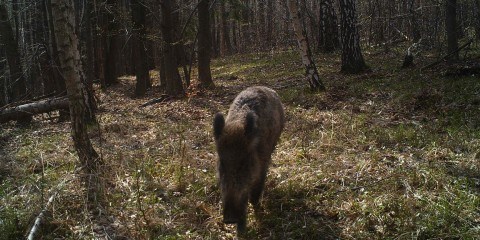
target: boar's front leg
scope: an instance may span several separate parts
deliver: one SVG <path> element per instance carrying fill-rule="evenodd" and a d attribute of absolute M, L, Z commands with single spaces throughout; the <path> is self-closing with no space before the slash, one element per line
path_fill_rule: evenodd
<path fill-rule="evenodd" d="M 258 209 L 261 196 L 264 188 L 267 171 L 266 167 L 263 167 L 261 170 L 259 178 L 254 181 L 250 194 L 250 203 L 255 207 L 253 208 Z"/>

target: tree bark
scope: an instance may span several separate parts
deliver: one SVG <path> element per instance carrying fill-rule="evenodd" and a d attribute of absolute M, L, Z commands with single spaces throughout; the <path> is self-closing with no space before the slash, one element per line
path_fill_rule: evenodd
<path fill-rule="evenodd" d="M 476 38 L 478 40 L 480 40 L 480 0 L 475 0 L 474 16 L 475 18 L 474 26 Z"/>
<path fill-rule="evenodd" d="M 321 0 L 320 5 L 320 9 L 319 32 L 319 40 L 318 44 L 319 44 L 318 48 L 320 52 L 327 53 L 332 52 L 338 49 L 340 44 L 339 41 L 338 27 L 337 18 L 333 4 L 333 0 Z"/>
<path fill-rule="evenodd" d="M 140 0 L 131 0 L 131 10 L 133 25 L 133 60 L 135 67 L 136 82 L 135 95 L 138 96 L 144 96 L 148 87 L 150 80 L 148 64 L 148 59 L 146 49 L 146 38 L 145 40 L 146 32 L 146 12 L 144 7 Z"/>
<path fill-rule="evenodd" d="M 356 8 L 356 4 L 355 0 L 340 0 L 341 20 L 341 28 L 342 50 L 342 64 L 341 71 L 345 73 L 358 73 L 368 69 L 367 65 L 366 65 L 361 51 L 360 42 L 359 32 L 357 26 Z"/>
<path fill-rule="evenodd" d="M 163 38 L 164 43 L 163 44 L 163 61 L 165 65 L 166 89 L 166 94 L 175 96 L 178 95 L 183 95 L 184 93 L 183 85 L 178 70 L 177 59 L 175 55 L 175 44 L 176 42 L 174 30 L 175 30 L 174 22 L 172 14 L 173 8 L 173 0 L 161 0 L 162 22 L 161 27 Z"/>
<path fill-rule="evenodd" d="M 415 0 L 408 0 L 408 11 L 410 15 L 410 31 L 414 42 L 418 42 L 420 40 L 421 36 L 415 10 Z"/>
<path fill-rule="evenodd" d="M 15 102 L 26 99 L 27 95 L 26 86 L 26 81 L 23 72 L 18 43 L 15 38 L 13 29 L 11 24 L 9 15 L 7 9 L 6 3 L 0 3 L 0 38 L 1 42 L 5 47 L 7 60 L 10 72 L 10 80 L 9 84 L 11 89 L 10 96 L 10 102 Z"/>
<path fill-rule="evenodd" d="M 105 82 L 107 86 L 118 83 L 117 76 L 117 62 L 120 57 L 119 51 L 120 47 L 120 40 L 118 34 L 118 24 L 112 11 L 112 9 L 116 4 L 116 0 L 107 0 L 106 3 L 107 3 L 105 7 L 111 9 L 104 9 L 106 17 L 107 25 L 107 31 L 104 33 L 107 34 L 107 45 L 105 48 L 106 52 L 105 59 Z"/>
<path fill-rule="evenodd" d="M 228 55 L 232 53 L 232 48 L 230 38 L 230 29 L 228 23 L 228 11 L 226 10 L 226 6 L 225 1 L 221 1 L 220 5 L 221 17 L 221 46 L 220 51 L 222 56 Z"/>
<path fill-rule="evenodd" d="M 85 121 L 85 115 L 86 101 L 85 88 L 81 80 L 80 72 L 82 71 L 81 66 L 80 55 L 78 49 L 78 39 L 74 31 L 75 21 L 75 16 L 73 6 L 73 0 L 53 0 L 51 1 L 54 20 L 56 41 L 58 45 L 61 70 L 66 82 L 66 86 L 69 103 L 72 131 L 72 136 L 75 148 L 79 157 L 80 162 L 84 171 L 83 181 L 87 190 L 87 199 L 90 204 L 96 204 L 99 199 L 103 196 L 100 189 L 99 167 L 102 165 L 101 160 L 92 145 L 88 136 Z"/>
<path fill-rule="evenodd" d="M 210 15 L 209 10 L 210 0 L 199 0 L 198 7 L 198 20 L 199 24 L 198 33 L 198 79 L 203 87 L 210 87 L 214 85 L 211 74 L 210 63 L 211 42 L 210 27 Z"/>
<path fill-rule="evenodd" d="M 446 3 L 446 21 L 447 47 L 447 53 L 451 55 L 447 58 L 447 62 L 452 62 L 458 60 L 459 56 L 458 52 L 454 52 L 457 50 L 458 46 L 458 37 L 456 16 L 457 8 L 457 0 L 447 0 Z"/>
<path fill-rule="evenodd" d="M 266 31 L 265 35 L 266 39 L 266 43 L 269 48 L 273 47 L 273 43 L 274 23 L 275 2 L 274 0 L 273 0 L 266 0 L 267 2 L 266 24 Z"/>
<path fill-rule="evenodd" d="M 325 87 L 320 79 L 315 63 L 313 59 L 311 51 L 306 34 L 306 32 L 301 20 L 301 16 L 299 10 L 297 0 L 289 0 L 289 5 L 292 18 L 293 22 L 293 26 L 303 63 L 306 69 L 305 75 L 311 89 L 314 90 L 324 90 Z"/>

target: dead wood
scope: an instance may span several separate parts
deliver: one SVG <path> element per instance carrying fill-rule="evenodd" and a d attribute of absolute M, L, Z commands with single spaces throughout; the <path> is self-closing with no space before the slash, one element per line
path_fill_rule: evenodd
<path fill-rule="evenodd" d="M 37 114 L 49 112 L 62 109 L 67 109 L 69 105 L 68 98 L 66 97 L 60 97 L 56 98 L 53 98 L 25 104 L 13 107 L 10 107 L 0 110 L 0 123 L 4 123 L 12 120 L 16 120 L 20 119 Z"/>
<path fill-rule="evenodd" d="M 471 38 L 468 42 L 461 46 L 457 48 L 458 49 L 454 51 L 450 53 L 449 53 L 443 57 L 436 61 L 428 65 L 421 68 L 421 70 L 424 70 L 432 67 L 442 62 L 451 56 L 457 53 L 471 44 L 473 41 Z"/>

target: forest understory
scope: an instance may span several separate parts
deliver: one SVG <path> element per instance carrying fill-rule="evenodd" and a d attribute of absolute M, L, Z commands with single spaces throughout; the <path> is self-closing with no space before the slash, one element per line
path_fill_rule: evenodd
<path fill-rule="evenodd" d="M 122 76 L 118 84 L 103 92 L 96 86 L 99 125 L 89 126 L 89 133 L 95 148 L 106 164 L 103 175 L 105 195 L 104 223 L 93 223 L 92 216 L 100 213 L 86 211 L 84 190 L 78 176 L 80 170 L 71 139 L 69 122 L 58 122 L 55 115 L 39 115 L 28 127 L 11 123 L 0 125 L 0 239 L 24 238 L 50 197 L 54 196 L 41 234 L 43 239 L 94 239 L 100 236 L 110 239 L 231 239 L 236 236 L 235 227 L 222 223 L 220 193 L 216 178 L 216 154 L 212 131 L 213 116 L 218 111 L 225 113 L 236 94 L 246 87 L 257 85 L 269 86 L 279 93 L 286 111 L 286 126 L 273 157 L 260 212 L 249 211 L 246 239 L 480 239 L 480 80 L 478 75 L 445 77 L 446 65 L 440 64 L 424 71 L 419 69 L 436 59 L 432 52 L 418 57 L 413 68 L 400 69 L 404 46 L 386 53 L 381 49 L 364 49 L 370 72 L 349 76 L 339 72 L 341 62 L 339 54 L 316 55 L 319 72 L 327 90 L 323 92 L 311 92 L 303 77 L 304 71 L 297 51 L 289 50 L 237 55 L 212 60 L 212 73 L 216 87 L 208 90 L 190 87 L 185 98 L 167 98 L 162 102 L 143 107 L 139 107 L 152 99 L 163 96 L 158 86 L 158 72 L 150 71 L 155 86 L 143 98 L 134 98 L 135 76 Z M 470 61 L 479 62 L 480 58 L 474 56 Z"/>

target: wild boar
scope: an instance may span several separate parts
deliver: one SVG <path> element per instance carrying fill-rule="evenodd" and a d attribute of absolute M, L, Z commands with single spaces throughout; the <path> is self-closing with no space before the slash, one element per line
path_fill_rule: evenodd
<path fill-rule="evenodd" d="M 285 121 L 283 106 L 279 97 L 275 91 L 266 87 L 257 86 L 248 88 L 240 93 L 234 100 L 225 119 L 222 113 L 217 113 L 214 119 L 213 127 L 218 156 L 218 175 L 222 197 L 223 209 L 223 220 L 225 224 L 237 224 L 237 232 L 245 232 L 248 201 L 257 209 L 264 188 L 265 181 L 272 154 L 283 129 Z"/>

